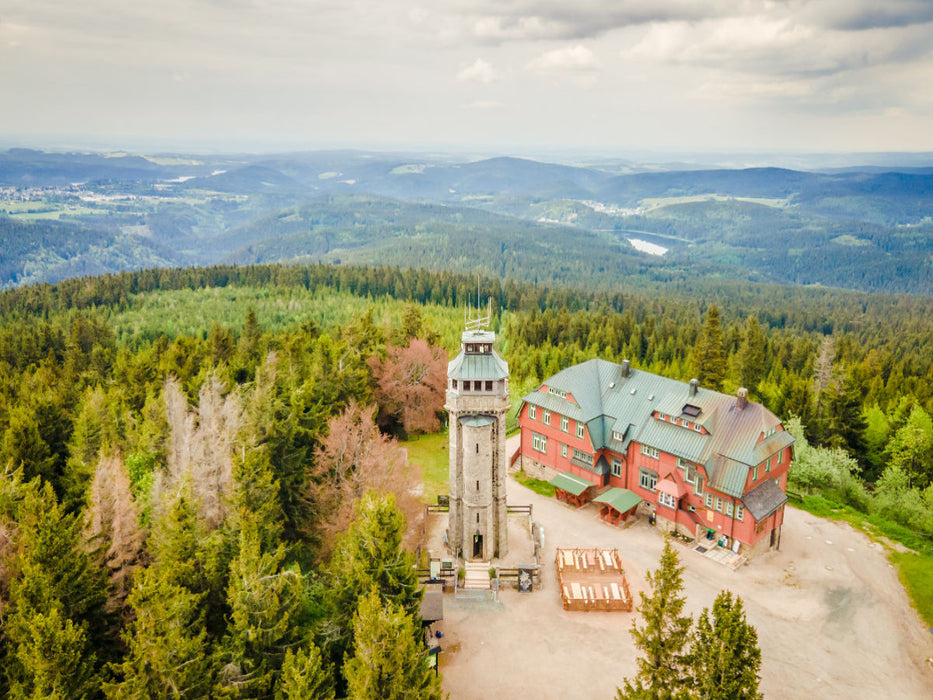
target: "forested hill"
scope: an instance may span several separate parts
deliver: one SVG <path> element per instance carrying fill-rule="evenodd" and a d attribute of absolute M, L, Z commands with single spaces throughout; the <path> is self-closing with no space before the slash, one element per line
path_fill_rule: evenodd
<path fill-rule="evenodd" d="M 352 698 L 384 663 L 392 667 L 385 695 L 440 698 L 440 686 L 425 662 L 414 560 L 406 548 L 423 507 L 413 495 L 421 475 L 408 465 L 393 436 L 438 430 L 443 412 L 446 361 L 457 345 L 466 304 L 491 297 L 499 347 L 510 365 L 513 402 L 563 367 L 597 356 L 682 379 L 698 376 L 701 383 L 731 392 L 741 385 L 782 417 L 801 416 L 810 442 L 832 450 L 802 449 L 792 475 L 804 486 L 833 488 L 849 503 L 904 524 L 923 547 L 933 539 L 933 424 L 932 298 L 726 283 L 705 295 L 663 288 L 644 295 L 560 288 L 445 272 L 391 268 L 269 265 L 147 270 L 21 287 L 0 295 L 0 697 L 159 697 L 167 692 L 194 697 Z"/>
<path fill-rule="evenodd" d="M 5 249 L 0 287 L 61 278 L 68 275 L 165 265 L 274 262 L 332 262 L 418 266 L 494 275 L 514 280 L 643 291 L 657 281 L 688 285 L 705 280 L 742 280 L 794 285 L 820 285 L 874 291 L 933 294 L 933 175 L 922 167 L 811 172 L 775 168 L 646 170 L 624 161 L 602 162 L 599 167 L 548 163 L 506 156 L 478 160 L 421 154 L 329 152 L 248 156 L 130 155 L 56 154 L 16 149 L 0 154 L 0 216 L 33 226 L 16 234 L 31 240 Z M 74 235 L 65 245 L 56 245 L 65 230 Z M 73 224 L 73 229 L 55 228 L 50 222 Z"/>

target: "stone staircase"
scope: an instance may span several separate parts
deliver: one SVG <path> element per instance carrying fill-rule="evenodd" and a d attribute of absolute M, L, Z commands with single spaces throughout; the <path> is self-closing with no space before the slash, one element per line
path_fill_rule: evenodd
<path fill-rule="evenodd" d="M 480 561 L 478 562 L 468 562 L 464 564 L 465 576 L 462 586 L 463 590 L 483 590 L 487 591 L 491 589 L 489 573 L 490 563 Z"/>

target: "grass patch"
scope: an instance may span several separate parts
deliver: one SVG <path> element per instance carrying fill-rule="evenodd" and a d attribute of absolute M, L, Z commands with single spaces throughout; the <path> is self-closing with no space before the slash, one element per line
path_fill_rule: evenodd
<path fill-rule="evenodd" d="M 890 555 L 891 561 L 897 566 L 900 578 L 915 606 L 927 624 L 933 627 L 933 556 L 908 552 L 895 552 Z"/>
<path fill-rule="evenodd" d="M 882 536 L 890 540 L 898 542 L 914 551 L 906 552 L 888 551 L 888 559 L 897 567 L 900 579 L 918 612 L 929 626 L 933 628 L 933 543 L 930 539 L 899 524 L 873 515 L 866 515 L 849 506 L 839 504 L 820 495 L 804 495 L 803 501 L 793 505 L 816 516 L 846 522 L 875 540 Z"/>
<path fill-rule="evenodd" d="M 422 480 L 424 484 L 423 500 L 427 503 L 435 503 L 438 495 L 449 493 L 449 475 L 448 436 L 447 432 L 428 435 L 418 436 L 404 442 L 400 442 L 400 446 L 408 449 L 408 462 L 422 469 Z"/>
<path fill-rule="evenodd" d="M 528 475 L 521 469 L 514 475 L 516 480 L 522 485 L 540 495 L 548 497 L 554 497 L 556 490 L 554 486 L 548 482 L 534 478 Z"/>

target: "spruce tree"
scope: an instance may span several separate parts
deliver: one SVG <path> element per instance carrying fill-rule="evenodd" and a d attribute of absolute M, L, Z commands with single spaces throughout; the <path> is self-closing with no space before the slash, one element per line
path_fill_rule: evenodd
<path fill-rule="evenodd" d="M 310 642 L 307 647 L 293 652 L 290 648 L 286 653 L 276 688 L 275 700 L 304 700 L 311 697 L 317 700 L 334 700 L 335 695 L 330 670 L 325 664 L 320 649 Z"/>
<path fill-rule="evenodd" d="M 638 610 L 644 621 L 644 626 L 640 627 L 633 622 L 632 631 L 636 646 L 644 655 L 637 660 L 638 672 L 633 680 L 626 679 L 623 688 L 619 689 L 617 699 L 647 698 L 662 699 L 686 697 L 690 686 L 690 659 L 685 650 L 689 639 L 692 618 L 682 615 L 684 604 L 682 571 L 677 554 L 672 548 L 670 542 L 666 542 L 660 559 L 659 568 L 647 574 L 647 579 L 652 591 L 650 595 L 641 592 Z"/>
<path fill-rule="evenodd" d="M 353 657 L 345 661 L 344 672 L 347 682 L 349 700 L 432 700 L 441 698 L 440 684 L 434 672 L 427 664 L 427 650 L 420 637 L 420 624 L 397 605 L 385 602 L 377 590 L 373 589 L 361 599 L 353 623 Z"/>
<path fill-rule="evenodd" d="M 729 591 L 722 591 L 714 603 L 711 617 L 709 609 L 704 609 L 698 620 L 692 646 L 693 671 L 695 682 L 693 694 L 701 700 L 756 700 L 762 696 L 758 691 L 761 656 L 755 628 L 747 623 L 741 598 L 733 598 Z"/>
<path fill-rule="evenodd" d="M 762 331 L 756 316 L 749 316 L 746 323 L 745 337 L 739 352 L 741 384 L 754 393 L 764 376 L 766 371 L 766 364 L 765 349 L 766 339 Z"/>
<path fill-rule="evenodd" d="M 719 311 L 715 305 L 711 305 L 707 312 L 706 318 L 694 351 L 694 365 L 698 378 L 702 385 L 717 391 L 721 390 L 726 375 L 727 361 L 724 345 Z"/>

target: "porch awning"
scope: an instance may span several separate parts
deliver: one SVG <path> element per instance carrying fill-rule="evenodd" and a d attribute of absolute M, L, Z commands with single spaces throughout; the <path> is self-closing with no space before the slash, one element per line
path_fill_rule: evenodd
<path fill-rule="evenodd" d="M 626 489 L 620 488 L 612 488 L 592 500 L 608 505 L 620 513 L 625 513 L 638 505 L 643 499 L 636 494 Z"/>
<path fill-rule="evenodd" d="M 588 488 L 595 485 L 570 473 L 562 472 L 549 481 L 549 483 L 559 489 L 570 493 L 575 496 L 579 496 Z"/>
<path fill-rule="evenodd" d="M 681 484 L 669 478 L 665 478 L 657 482 L 656 487 L 657 491 L 665 493 L 676 499 L 680 498 L 686 494 L 686 489 L 683 484 Z"/>

